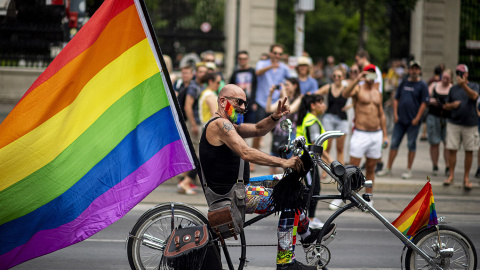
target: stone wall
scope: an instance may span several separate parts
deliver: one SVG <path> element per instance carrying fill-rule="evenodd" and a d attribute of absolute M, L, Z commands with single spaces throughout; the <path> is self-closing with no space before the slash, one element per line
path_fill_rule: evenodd
<path fill-rule="evenodd" d="M 33 83 L 44 70 L 45 69 L 39 68 L 29 68 L 7 67 L 0 67 L 0 123 L 20 99 L 23 95 L 30 87 Z"/>
<path fill-rule="evenodd" d="M 277 5 L 277 0 L 240 0 L 239 25 L 239 31 L 238 50 L 248 50 L 250 57 L 251 65 L 255 65 L 261 54 L 269 51 L 269 46 L 275 42 L 276 13 Z M 226 13 L 232 16 L 225 16 L 225 30 L 226 40 L 225 49 L 226 53 L 225 61 L 226 59 L 225 75 L 229 77 L 235 65 L 235 47 L 236 15 L 237 1 L 226 1 Z"/>
<path fill-rule="evenodd" d="M 417 61 L 421 62 L 424 76 L 422 77 L 426 80 L 432 76 L 434 67 L 443 62 L 447 68 L 454 69 L 458 62 L 460 26 L 460 8 L 461 2 L 457 0 L 418 0 L 415 9 L 412 13 L 411 26 L 411 36 L 410 51 Z"/>

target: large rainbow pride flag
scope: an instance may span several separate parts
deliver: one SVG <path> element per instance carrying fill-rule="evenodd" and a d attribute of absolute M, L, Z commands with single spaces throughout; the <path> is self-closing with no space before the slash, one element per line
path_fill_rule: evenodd
<path fill-rule="evenodd" d="M 430 226 L 437 225 L 438 223 L 433 194 L 431 184 L 429 180 L 422 189 L 409 204 L 392 224 L 408 238 L 411 239 L 419 230 L 425 226 Z"/>
<path fill-rule="evenodd" d="M 92 17 L 33 84 L 0 126 L 0 269 L 7 269 L 30 259 L 58 250 L 86 239 L 121 218 L 162 182 L 182 172 L 193 169 L 197 161 L 193 157 L 190 139 L 186 135 L 185 126 L 178 114 L 177 103 L 167 80 L 162 56 L 145 10 L 145 5 L 137 0 L 106 0 Z"/>

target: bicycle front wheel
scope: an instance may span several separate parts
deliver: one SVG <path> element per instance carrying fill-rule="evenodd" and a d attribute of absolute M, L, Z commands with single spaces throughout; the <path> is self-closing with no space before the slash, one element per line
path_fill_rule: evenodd
<path fill-rule="evenodd" d="M 455 269 L 476 270 L 477 258 L 475 247 L 471 241 L 465 234 L 458 230 L 448 226 L 440 225 L 439 230 L 441 246 L 439 244 L 439 236 L 436 228 L 434 227 L 429 228 L 419 233 L 412 241 L 414 243 L 437 263 L 443 269 Z M 405 261 L 405 267 L 407 270 L 426 269 L 437 269 L 429 265 L 426 260 L 417 253 L 411 249 L 407 249 Z M 449 256 L 441 256 L 440 250 L 445 250 L 451 248 L 454 253 Z"/>
<path fill-rule="evenodd" d="M 187 227 L 207 224 L 208 222 L 202 213 L 195 208 L 184 204 L 174 203 L 172 212 L 172 206 L 169 202 L 168 204 L 161 205 L 146 212 L 137 222 L 130 233 L 127 245 L 127 250 L 129 263 L 132 270 L 141 270 L 158 269 L 159 264 L 167 239 L 175 227 Z"/>

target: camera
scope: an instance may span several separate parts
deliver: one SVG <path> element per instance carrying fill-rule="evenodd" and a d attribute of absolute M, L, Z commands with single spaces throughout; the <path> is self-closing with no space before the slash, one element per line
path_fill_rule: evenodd
<path fill-rule="evenodd" d="M 276 85 L 275 86 L 275 90 L 280 90 L 281 86 L 280 84 Z"/>
<path fill-rule="evenodd" d="M 461 70 L 456 70 L 456 75 L 459 76 L 463 78 L 464 72 L 460 71 Z"/>

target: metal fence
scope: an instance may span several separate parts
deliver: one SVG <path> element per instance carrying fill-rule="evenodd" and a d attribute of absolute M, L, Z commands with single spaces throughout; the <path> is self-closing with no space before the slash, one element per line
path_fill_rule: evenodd
<path fill-rule="evenodd" d="M 459 63 L 463 63 L 467 65 L 469 69 L 469 81 L 480 82 L 480 1 L 476 0 L 462 0 L 461 3 L 460 28 L 459 53 Z"/>

